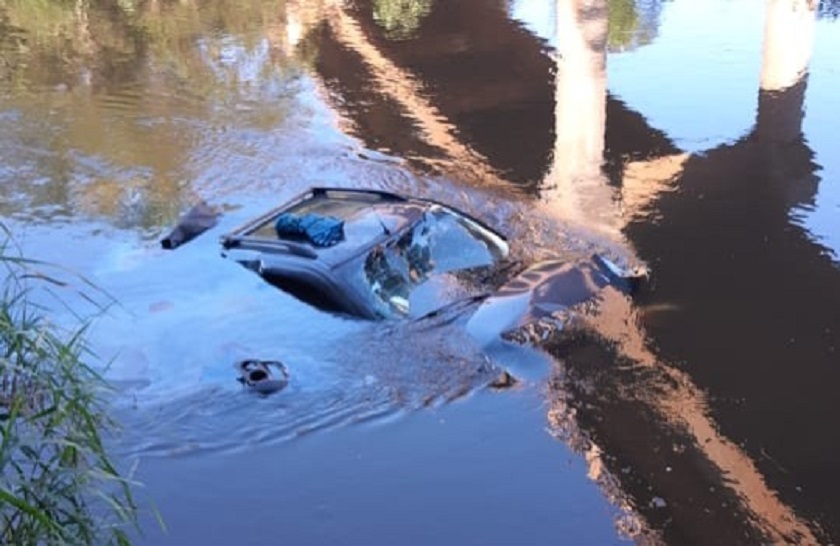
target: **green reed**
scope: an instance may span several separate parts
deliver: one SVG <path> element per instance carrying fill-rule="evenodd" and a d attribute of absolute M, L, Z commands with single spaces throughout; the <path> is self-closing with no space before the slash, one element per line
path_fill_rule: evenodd
<path fill-rule="evenodd" d="M 105 400 L 108 390 L 104 379 L 85 362 L 92 357 L 84 341 L 88 323 L 82 322 L 71 332 L 49 321 L 50 310 L 35 301 L 41 298 L 38 290 L 55 294 L 54 287 L 68 287 L 67 283 L 44 273 L 45 265 L 22 257 L 12 248 L 8 231 L 0 230 L 0 402 L 0 544 L 27 545 L 82 544 L 130 544 L 127 529 L 137 524 L 136 511 L 130 482 L 117 471 L 104 447 L 103 437 L 117 426 L 108 416 Z"/>

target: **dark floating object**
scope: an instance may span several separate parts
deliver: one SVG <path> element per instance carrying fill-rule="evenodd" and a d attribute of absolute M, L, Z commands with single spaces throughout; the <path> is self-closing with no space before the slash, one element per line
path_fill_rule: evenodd
<path fill-rule="evenodd" d="M 507 371 L 503 371 L 489 383 L 489 387 L 496 390 L 500 390 L 512 388 L 516 386 L 519 382 L 519 380 Z"/>
<path fill-rule="evenodd" d="M 236 366 L 240 376 L 236 379 L 249 389 L 262 394 L 270 394 L 281 390 L 287 386 L 289 381 L 289 374 L 287 368 L 281 361 L 250 360 L 239 361 Z"/>
<path fill-rule="evenodd" d="M 613 284 L 631 294 L 637 291 L 648 275 L 644 268 L 623 268 L 604 256 L 599 254 L 593 254 L 593 260 L 597 265 L 607 276 Z"/>
<path fill-rule="evenodd" d="M 176 226 L 166 237 L 161 240 L 161 246 L 165 249 L 173 249 L 193 239 L 214 226 L 218 223 L 219 211 L 213 207 L 204 202 L 200 202 L 183 215 Z"/>

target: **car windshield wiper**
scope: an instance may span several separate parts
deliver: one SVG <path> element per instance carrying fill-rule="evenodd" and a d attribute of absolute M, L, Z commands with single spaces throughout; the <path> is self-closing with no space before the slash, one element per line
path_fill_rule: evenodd
<path fill-rule="evenodd" d="M 389 236 L 392 234 L 391 230 L 387 227 L 385 223 L 382 219 L 378 212 L 374 211 L 374 214 L 377 220 L 380 224 L 383 230 L 384 235 Z"/>
<path fill-rule="evenodd" d="M 463 309 L 475 303 L 483 301 L 491 296 L 492 292 L 483 292 L 478 294 L 461 298 L 440 307 L 412 320 L 412 322 L 416 323 L 438 317 L 453 310 L 458 310 L 454 315 L 441 324 L 447 324 L 457 318 Z"/>

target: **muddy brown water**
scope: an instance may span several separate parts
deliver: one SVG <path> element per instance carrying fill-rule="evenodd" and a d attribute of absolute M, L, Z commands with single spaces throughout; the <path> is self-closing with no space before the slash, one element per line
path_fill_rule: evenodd
<path fill-rule="evenodd" d="M 104 289 L 96 297 L 115 304 L 95 319 L 90 341 L 120 392 L 113 405 L 126 430 L 113 444 L 125 464 L 139 459 L 139 478 L 168 526 L 165 534 L 145 515 L 147 544 L 513 544 L 655 542 L 678 544 L 834 543 L 840 535 L 837 396 L 840 330 L 840 148 L 834 135 L 840 109 L 840 31 L 836 1 L 717 1 L 364 0 L 353 3 L 274 0 L 161 2 L 0 2 L 0 215 L 26 254 L 61 264 Z M 508 235 L 522 262 L 601 251 L 649 267 L 649 280 L 632 299 L 609 289 L 562 331 L 531 330 L 536 349 L 500 342 L 484 348 L 464 332 L 462 319 L 428 325 L 370 324 L 319 312 L 274 289 L 219 255 L 218 236 L 314 184 L 378 188 L 436 198 L 472 212 Z M 234 361 L 243 358 L 282 358 L 293 374 L 288 390 L 268 398 L 247 396 L 235 381 Z M 202 200 L 224 211 L 217 227 L 170 253 L 157 244 L 181 213 Z M 505 367 L 524 379 L 511 390 L 484 388 Z M 86 314 L 95 311 L 70 290 L 63 298 Z M 70 325 L 73 316 L 55 306 L 53 320 Z"/>

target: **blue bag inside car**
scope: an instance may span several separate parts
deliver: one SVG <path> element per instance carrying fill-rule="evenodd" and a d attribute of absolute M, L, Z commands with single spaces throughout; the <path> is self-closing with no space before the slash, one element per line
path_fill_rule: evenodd
<path fill-rule="evenodd" d="M 344 239 L 344 221 L 334 217 L 315 214 L 309 214 L 299 215 L 291 213 L 283 213 L 275 220 L 275 229 L 278 237 L 301 237 L 318 247 L 327 247 L 335 245 Z"/>

